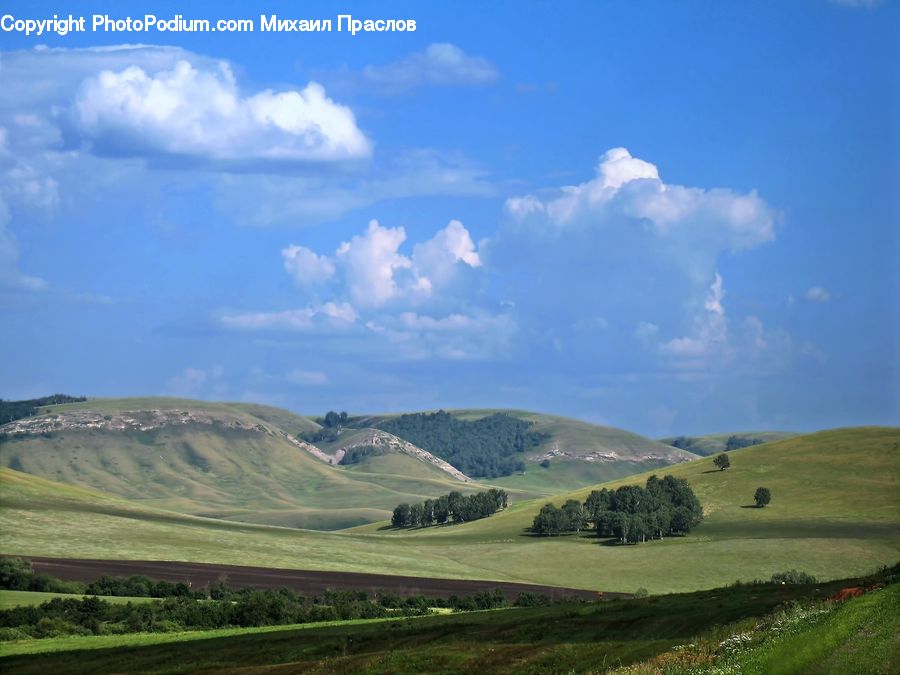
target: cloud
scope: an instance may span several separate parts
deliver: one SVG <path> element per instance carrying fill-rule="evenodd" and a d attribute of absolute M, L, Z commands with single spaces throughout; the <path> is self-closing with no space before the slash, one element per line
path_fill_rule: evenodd
<path fill-rule="evenodd" d="M 659 349 L 662 356 L 671 357 L 682 366 L 690 368 L 705 367 L 713 356 L 727 356 L 729 351 L 727 321 L 722 301 L 725 294 L 722 277 L 717 271 L 704 303 L 703 311 L 695 317 L 696 329 L 694 335 L 675 338 L 660 345 Z"/>
<path fill-rule="evenodd" d="M 370 356 L 394 360 L 418 360 L 430 357 L 449 359 L 472 359 L 498 355 L 516 331 L 515 321 L 506 313 L 493 311 L 487 306 L 479 306 L 477 294 L 459 291 L 467 275 L 483 272 L 481 256 L 467 229 L 460 221 L 452 220 L 430 238 L 412 245 L 409 254 L 401 249 L 408 243 L 404 227 L 387 227 L 372 219 L 363 232 L 341 243 L 332 255 L 320 254 L 306 247 L 292 244 L 281 251 L 285 269 L 301 287 L 329 298 L 324 304 L 312 304 L 304 308 L 270 312 L 226 313 L 220 317 L 220 324 L 228 329 L 249 331 L 278 330 L 299 333 L 341 334 L 343 349 L 355 339 L 353 350 L 362 349 Z"/>
<path fill-rule="evenodd" d="M 834 4 L 852 8 L 863 8 L 870 9 L 879 6 L 884 0 L 829 0 Z"/>
<path fill-rule="evenodd" d="M 305 286 L 322 285 L 335 275 L 335 264 L 326 256 L 319 256 L 309 249 L 301 246 L 290 245 L 281 251 L 284 267 L 298 285 Z"/>
<path fill-rule="evenodd" d="M 19 159 L 11 150 L 8 130 L 0 125 L 0 290 L 7 292 L 19 292 L 30 293 L 45 290 L 49 285 L 44 279 L 19 271 L 20 245 L 10 226 L 16 215 L 19 219 L 33 215 L 47 216 L 56 210 L 59 202 L 58 185 L 55 179 L 40 172 L 28 163 Z"/>
<path fill-rule="evenodd" d="M 187 367 L 179 374 L 171 378 L 166 385 L 164 392 L 168 395 L 186 397 L 198 397 L 204 395 L 222 395 L 228 390 L 224 380 L 225 371 L 223 366 L 217 365 L 207 369 L 192 367 Z"/>
<path fill-rule="evenodd" d="M 541 226 L 559 228 L 584 227 L 609 227 L 624 222 L 646 227 L 660 239 L 695 244 L 706 250 L 710 249 L 735 251 L 753 248 L 774 239 L 775 214 L 754 191 L 743 194 L 720 188 L 707 190 L 670 184 L 661 181 L 656 165 L 632 156 L 626 148 L 612 148 L 601 157 L 594 179 L 578 185 L 563 187 L 546 198 L 530 195 L 511 198 L 506 202 L 506 210 L 516 220 Z"/>
<path fill-rule="evenodd" d="M 253 226 L 307 226 L 335 220 L 350 212 L 383 200 L 423 196 L 491 196 L 494 191 L 487 172 L 479 165 L 456 153 L 445 153 L 430 149 L 405 149 L 375 158 L 363 168 L 352 171 L 319 171 L 312 173 L 281 175 L 223 174 L 217 178 L 215 197 L 219 211 L 240 223 Z"/>
<path fill-rule="evenodd" d="M 272 312 L 257 312 L 225 314 L 220 318 L 221 324 L 228 328 L 243 330 L 281 330 L 307 332 L 323 329 L 327 330 L 346 329 L 356 322 L 358 315 L 352 306 L 346 303 L 327 302 L 319 306 Z"/>
<path fill-rule="evenodd" d="M 656 336 L 660 328 L 655 324 L 650 322 L 640 321 L 635 329 L 634 333 L 636 337 L 642 340 L 647 340 Z"/>
<path fill-rule="evenodd" d="M 385 227 L 372 219 L 365 231 L 340 244 L 332 256 L 320 255 L 303 246 L 291 245 L 281 251 L 285 268 L 299 285 L 307 287 L 321 285 L 335 277 L 339 288 L 337 295 L 356 308 L 365 309 L 381 308 L 387 305 L 417 305 L 433 296 L 437 290 L 453 282 L 463 268 L 473 269 L 482 266 L 479 255 L 469 233 L 461 222 L 454 220 L 428 240 L 415 245 L 410 257 L 399 250 L 408 237 L 403 227 Z"/>
<path fill-rule="evenodd" d="M 499 76 L 497 69 L 487 59 L 467 55 L 461 48 L 448 43 L 433 43 L 423 50 L 382 66 L 367 65 L 362 72 L 363 80 L 377 87 L 378 92 L 393 94 L 428 85 L 449 86 L 473 86 L 489 84 L 497 80 Z"/>
<path fill-rule="evenodd" d="M 75 130 L 101 154 L 136 156 L 157 154 L 217 161 L 332 161 L 369 157 L 372 145 L 358 127 L 350 109 L 329 99 L 321 85 L 311 82 L 303 90 L 267 91 L 242 97 L 230 65 L 221 61 L 215 69 L 198 68 L 186 60 L 179 60 L 171 69 L 149 72 L 136 64 L 119 71 L 105 70 L 83 82 L 72 106 L 71 119 Z"/>
<path fill-rule="evenodd" d="M 824 288 L 820 286 L 815 286 L 808 289 L 805 294 L 805 299 L 812 302 L 824 303 L 830 301 L 832 297 L 830 293 Z"/>
<path fill-rule="evenodd" d="M 310 371 L 295 369 L 288 373 L 284 378 L 290 383 L 302 386 L 321 386 L 328 383 L 328 378 L 325 373 L 318 371 Z"/>

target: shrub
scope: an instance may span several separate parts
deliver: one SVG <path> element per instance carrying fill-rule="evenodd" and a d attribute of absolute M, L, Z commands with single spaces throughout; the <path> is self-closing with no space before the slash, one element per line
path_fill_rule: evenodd
<path fill-rule="evenodd" d="M 806 572 L 791 569 L 791 570 L 774 574 L 771 578 L 771 583 L 799 585 L 814 584 L 817 582 L 816 577 Z"/>

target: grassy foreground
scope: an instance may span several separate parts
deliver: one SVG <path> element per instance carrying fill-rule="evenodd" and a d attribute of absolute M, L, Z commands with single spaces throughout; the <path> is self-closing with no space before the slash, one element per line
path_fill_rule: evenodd
<path fill-rule="evenodd" d="M 59 644 L 60 651 L 14 656 L 0 660 L 4 673 L 92 673 L 125 672 L 169 673 L 250 668 L 254 671 L 329 673 L 466 672 L 524 673 L 597 672 L 649 661 L 691 640 L 715 643 L 727 640 L 736 626 L 751 626 L 786 601 L 823 600 L 845 584 L 856 585 L 855 580 L 810 586 L 747 586 L 635 600 L 478 612 L 446 616 L 284 629 L 195 635 L 196 639 L 149 644 L 132 636 L 118 636 L 119 646 L 81 651 L 71 643 Z M 762 660 L 747 672 L 774 672 L 769 665 L 782 663 L 800 665 L 803 673 L 826 661 L 834 666 L 852 666 L 847 672 L 888 672 L 897 655 L 896 619 L 885 613 L 898 598 L 896 584 L 840 606 L 812 635 L 789 637 L 789 641 L 757 654 Z M 841 653 L 851 640 L 861 655 Z M 861 671 L 851 668 L 859 663 L 874 666 Z M 777 661 L 781 651 L 794 661 Z M 645 669 L 631 672 L 655 672 L 649 664 Z"/>
<path fill-rule="evenodd" d="M 705 507 L 705 521 L 688 536 L 630 546 L 609 546 L 588 535 L 548 539 L 532 537 L 525 531 L 546 499 L 513 503 L 509 510 L 469 524 L 397 532 L 370 525 L 333 534 L 231 523 L 164 512 L 8 470 L 0 471 L 0 531 L 4 532 L 3 554 L 96 558 L 115 556 L 122 559 L 181 560 L 296 568 L 531 582 L 599 590 L 632 592 L 641 587 L 656 593 L 714 588 L 739 580 L 763 579 L 793 567 L 826 579 L 848 577 L 897 561 L 900 536 L 900 430 L 893 428 L 861 428 L 822 432 L 730 452 L 732 468 L 719 473 L 709 457 L 658 471 L 687 479 Z M 769 486 L 773 496 L 771 505 L 763 509 L 749 508 L 755 488 Z M 589 488 L 553 499 L 557 504 L 570 495 L 583 500 Z M 643 483 L 647 474 L 607 484 Z"/>

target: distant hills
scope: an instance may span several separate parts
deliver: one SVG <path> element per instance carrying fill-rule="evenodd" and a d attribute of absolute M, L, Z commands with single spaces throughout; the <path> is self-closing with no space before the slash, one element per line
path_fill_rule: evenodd
<path fill-rule="evenodd" d="M 399 502 L 416 502 L 454 490 L 469 492 L 495 484 L 504 487 L 515 501 L 550 494 L 694 458 L 693 454 L 625 431 L 549 415 L 507 410 L 464 410 L 438 414 L 380 415 L 353 418 L 353 426 L 328 428 L 311 418 L 268 406 L 165 398 L 125 398 L 78 401 L 37 407 L 32 413 L 0 426 L 0 466 L 75 486 L 99 490 L 157 508 L 210 517 L 299 528 L 334 529 L 385 519 Z M 486 467 L 488 475 L 474 481 L 463 469 Z"/>
<path fill-rule="evenodd" d="M 763 432 L 746 432 L 711 434 L 699 436 L 679 436 L 660 439 L 661 443 L 686 450 L 697 455 L 705 456 L 784 439 L 799 435 L 795 432 L 775 431 L 767 431 Z"/>
<path fill-rule="evenodd" d="M 865 573 L 897 561 L 900 530 L 900 428 L 832 429 L 732 451 L 730 469 L 719 472 L 708 457 L 653 471 L 686 479 L 704 506 L 704 521 L 687 536 L 628 546 L 608 546 L 590 534 L 545 538 L 530 536 L 527 529 L 544 503 L 585 498 L 595 485 L 529 500 L 514 496 L 509 508 L 488 518 L 458 525 L 408 530 L 387 530 L 385 521 L 334 532 L 317 532 L 199 517 L 161 509 L 149 503 L 58 482 L 10 469 L 0 469 L 0 522 L 4 553 L 63 557 L 176 560 L 444 577 L 523 581 L 580 588 L 632 592 L 641 587 L 655 593 L 718 587 L 740 580 L 768 579 L 772 574 L 795 568 L 824 580 Z M 376 457 L 367 469 L 329 467 L 349 479 L 394 476 L 418 464 L 408 456 L 392 453 Z M 772 503 L 764 509 L 753 508 L 753 492 L 762 485 L 771 489 Z M 645 482 L 649 472 L 605 483 L 608 488 Z"/>

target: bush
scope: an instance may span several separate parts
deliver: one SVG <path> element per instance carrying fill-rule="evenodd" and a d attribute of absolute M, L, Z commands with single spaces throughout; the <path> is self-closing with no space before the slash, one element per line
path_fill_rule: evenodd
<path fill-rule="evenodd" d="M 799 585 L 815 584 L 817 581 L 816 577 L 805 572 L 792 569 L 788 571 L 774 574 L 771 578 L 771 583 Z"/>

